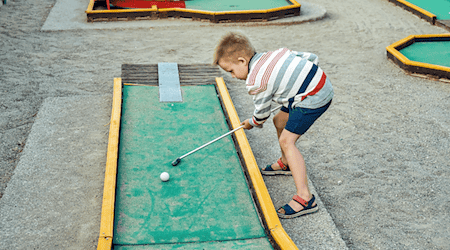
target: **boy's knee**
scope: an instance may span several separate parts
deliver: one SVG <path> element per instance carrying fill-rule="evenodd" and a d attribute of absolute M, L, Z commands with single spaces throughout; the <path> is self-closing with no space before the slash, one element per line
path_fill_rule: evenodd
<path fill-rule="evenodd" d="M 282 136 L 280 136 L 279 141 L 280 147 L 283 149 L 285 149 L 289 147 L 289 140 L 286 138 Z"/>
<path fill-rule="evenodd" d="M 296 146 L 295 144 L 298 139 L 300 136 L 285 130 L 281 134 L 278 140 L 280 145 L 280 146 L 283 150 L 284 151 L 290 148 L 296 148 Z"/>

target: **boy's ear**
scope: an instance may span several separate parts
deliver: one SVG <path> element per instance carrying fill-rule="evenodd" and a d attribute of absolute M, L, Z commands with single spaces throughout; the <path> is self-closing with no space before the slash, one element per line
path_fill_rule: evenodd
<path fill-rule="evenodd" d="M 248 60 L 246 58 L 242 57 L 238 57 L 238 62 L 243 63 L 245 65 L 249 64 L 248 63 Z"/>

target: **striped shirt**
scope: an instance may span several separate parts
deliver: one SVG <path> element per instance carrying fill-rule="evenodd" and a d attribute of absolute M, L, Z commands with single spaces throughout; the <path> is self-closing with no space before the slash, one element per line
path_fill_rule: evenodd
<path fill-rule="evenodd" d="M 250 121 L 254 126 L 258 126 L 268 119 L 271 113 L 271 108 L 272 102 L 280 104 L 287 108 L 292 107 L 300 107 L 313 109 L 322 107 L 328 103 L 333 97 L 334 92 L 331 83 L 326 76 L 322 69 L 318 67 L 318 57 L 312 53 L 292 51 L 286 48 L 282 48 L 275 51 L 271 51 L 264 53 L 258 53 L 254 55 L 249 64 L 249 73 L 246 80 L 247 89 L 249 94 L 254 96 L 253 98 L 255 106 L 253 117 Z"/>

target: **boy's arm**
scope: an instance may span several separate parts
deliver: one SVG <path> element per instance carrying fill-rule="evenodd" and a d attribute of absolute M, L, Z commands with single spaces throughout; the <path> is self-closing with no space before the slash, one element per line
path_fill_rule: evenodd
<path fill-rule="evenodd" d="M 247 119 L 240 124 L 240 125 L 244 125 L 244 129 L 252 129 L 253 127 L 262 128 L 263 128 L 263 124 L 269 117 L 271 113 L 270 111 L 269 115 L 268 114 L 267 118 L 259 119 L 255 116 L 258 115 L 258 111 L 256 108 L 254 114 L 250 119 Z M 255 106 L 257 106 L 256 104 Z M 270 106 L 269 109 L 270 110 Z"/>
<path fill-rule="evenodd" d="M 258 126 L 252 125 L 251 120 L 254 118 L 249 118 L 251 119 L 248 119 L 242 122 L 240 125 L 244 125 L 244 129 L 245 129 L 249 130 L 253 128 L 253 127 L 262 128 L 262 124 Z"/>
<path fill-rule="evenodd" d="M 254 127 L 262 128 L 263 127 L 263 123 L 270 117 L 271 113 L 271 98 L 266 96 L 267 92 L 264 92 L 257 94 L 254 96 L 254 100 L 255 108 L 253 115 L 249 120 L 248 118 L 248 124 Z"/>
<path fill-rule="evenodd" d="M 253 117 L 249 119 L 247 119 L 240 124 L 240 125 L 244 125 L 244 127 L 242 128 L 249 130 L 253 128 L 253 127 L 262 128 L 263 128 L 263 122 L 259 124 L 256 124 L 254 121 L 254 117 Z"/>
<path fill-rule="evenodd" d="M 301 52 L 293 51 L 293 53 L 294 53 L 298 56 L 302 58 L 312 62 L 317 65 L 318 65 L 319 62 L 318 57 L 318 56 L 312 53 L 306 52 Z"/>

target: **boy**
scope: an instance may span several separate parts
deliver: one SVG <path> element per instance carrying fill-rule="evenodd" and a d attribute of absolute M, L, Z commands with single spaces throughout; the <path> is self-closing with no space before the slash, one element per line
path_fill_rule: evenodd
<path fill-rule="evenodd" d="M 302 155 L 295 145 L 296 142 L 309 128 L 329 107 L 334 94 L 332 86 L 324 73 L 318 66 L 318 57 L 310 53 L 301 53 L 284 48 L 264 53 L 257 53 L 247 38 L 241 34 L 229 33 L 218 44 L 215 51 L 214 64 L 219 66 L 224 70 L 231 73 L 232 77 L 246 81 L 248 93 L 253 96 L 255 108 L 252 118 L 245 120 L 242 124 L 246 130 L 255 127 L 261 128 L 263 124 L 269 117 L 271 113 L 271 103 L 275 102 L 282 105 L 281 111 L 274 116 L 273 121 L 276 128 L 281 150 L 281 157 L 273 164 L 261 170 L 263 175 L 292 174 L 296 186 L 297 192 L 289 203 L 278 209 L 277 212 L 280 218 L 292 218 L 312 213 L 318 210 L 314 195 L 310 193 L 307 181 L 306 166 Z"/>

